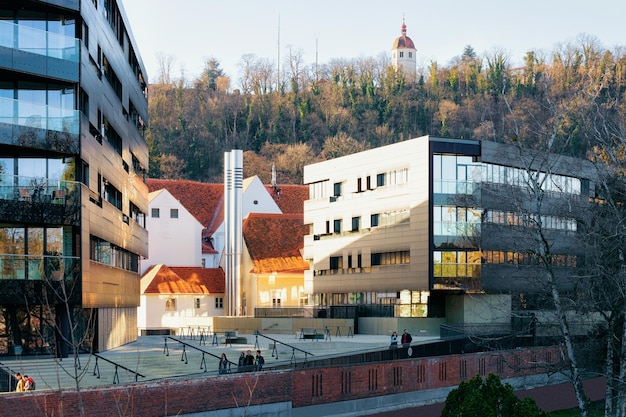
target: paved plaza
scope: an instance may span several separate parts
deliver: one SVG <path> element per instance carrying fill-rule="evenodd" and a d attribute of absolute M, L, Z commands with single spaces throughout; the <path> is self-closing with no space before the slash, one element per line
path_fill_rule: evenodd
<path fill-rule="evenodd" d="M 300 334 L 267 334 L 266 337 L 248 334 L 239 336 L 245 338 L 245 343 L 224 344 L 224 336 L 140 336 L 136 341 L 97 355 L 81 354 L 76 367 L 72 357 L 59 360 L 42 356 L 13 356 L 0 359 L 1 363 L 13 371 L 32 376 L 37 382 L 37 389 L 75 389 L 77 382 L 84 388 L 160 380 L 166 378 L 183 378 L 218 374 L 218 359 L 223 352 L 233 364 L 231 370 L 236 373 L 236 363 L 241 352 L 261 350 L 265 360 L 265 368 L 298 364 L 309 360 L 377 350 L 388 347 L 390 338 L 385 335 L 362 335 L 346 336 L 320 335 L 321 339 L 300 339 Z M 415 337 L 413 343 L 438 339 L 431 337 Z"/>

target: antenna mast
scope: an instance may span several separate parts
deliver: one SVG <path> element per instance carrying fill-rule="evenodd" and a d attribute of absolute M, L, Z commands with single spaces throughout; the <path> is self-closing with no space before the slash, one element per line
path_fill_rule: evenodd
<path fill-rule="evenodd" d="M 277 58 L 278 56 L 277 63 L 277 91 L 281 90 L 280 89 L 280 13 L 278 16 L 277 41 Z"/>

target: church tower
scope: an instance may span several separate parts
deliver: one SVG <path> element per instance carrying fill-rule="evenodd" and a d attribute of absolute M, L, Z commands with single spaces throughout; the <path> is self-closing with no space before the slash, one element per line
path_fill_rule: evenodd
<path fill-rule="evenodd" d="M 413 42 L 406 34 L 406 26 L 403 17 L 403 23 L 401 27 L 401 36 L 395 39 L 392 48 L 392 63 L 396 71 L 401 71 L 407 78 L 414 79 L 416 78 L 416 49 Z"/>

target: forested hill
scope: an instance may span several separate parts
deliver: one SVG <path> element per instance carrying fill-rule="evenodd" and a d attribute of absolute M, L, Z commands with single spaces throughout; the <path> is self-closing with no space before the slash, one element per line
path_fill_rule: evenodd
<path fill-rule="evenodd" d="M 498 52 L 479 58 L 468 45 L 462 55 L 445 67 L 435 63 L 419 69 L 417 79 L 406 79 L 398 74 L 382 59 L 337 60 L 316 68 L 307 68 L 295 57 L 289 57 L 279 79 L 268 61 L 248 56 L 243 58 L 244 75 L 240 81 L 241 89 L 233 90 L 215 58 L 208 61 L 205 71 L 198 79 L 170 82 L 167 74 L 160 73 L 160 82 L 149 86 L 149 114 L 150 176 L 154 178 L 188 179 L 209 182 L 222 182 L 223 151 L 244 149 L 244 176 L 258 175 L 264 183 L 270 183 L 272 163 L 276 165 L 279 183 L 301 183 L 303 166 L 309 163 L 428 134 L 439 137 L 470 138 L 517 143 L 527 147 L 539 147 L 549 143 L 552 150 L 581 157 L 594 147 L 617 143 L 620 147 L 624 140 L 626 69 L 626 49 L 606 50 L 593 38 L 546 53 L 527 52 L 524 67 L 512 68 L 506 55 Z"/>

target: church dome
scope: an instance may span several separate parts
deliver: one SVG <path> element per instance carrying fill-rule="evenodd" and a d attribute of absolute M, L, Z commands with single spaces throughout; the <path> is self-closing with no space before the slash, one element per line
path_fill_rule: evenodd
<path fill-rule="evenodd" d="M 412 40 L 407 36 L 406 35 L 406 26 L 404 22 L 403 23 L 401 29 L 401 36 L 395 39 L 395 40 L 391 49 L 393 50 L 396 49 L 405 48 L 416 49 L 414 44 Z"/>

